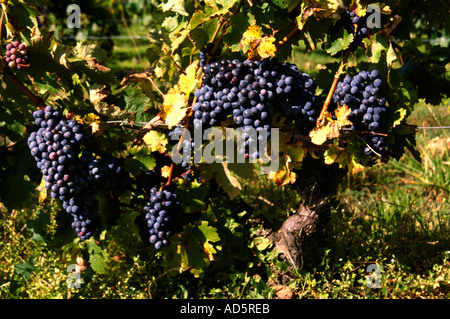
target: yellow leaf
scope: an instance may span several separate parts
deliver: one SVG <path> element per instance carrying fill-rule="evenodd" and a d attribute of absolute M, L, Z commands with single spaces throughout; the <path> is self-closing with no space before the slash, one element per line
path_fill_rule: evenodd
<path fill-rule="evenodd" d="M 275 39 L 273 36 L 266 36 L 262 37 L 260 26 L 254 25 L 248 28 L 244 33 L 240 43 L 243 47 L 246 52 L 248 59 L 253 60 L 259 60 L 270 57 L 274 57 L 276 50 L 276 46 L 274 45 Z"/>
<path fill-rule="evenodd" d="M 334 146 L 336 145 L 330 145 L 329 149 L 324 152 L 324 159 L 325 163 L 329 165 L 334 163 L 338 163 L 340 168 L 342 169 L 347 167 L 348 171 L 352 173 L 360 172 L 365 167 L 358 163 L 350 156 L 345 148 Z"/>
<path fill-rule="evenodd" d="M 100 118 L 99 116 L 93 113 L 88 113 L 82 118 L 82 122 L 90 126 L 93 134 L 101 134 L 102 132 L 100 122 L 101 124 Z"/>
<path fill-rule="evenodd" d="M 186 115 L 188 109 L 186 108 L 188 103 L 186 96 L 182 93 L 175 89 L 171 89 L 164 97 L 164 101 L 162 106 L 162 110 L 161 117 L 168 126 L 169 130 L 170 129 L 180 123 L 180 122 Z"/>
<path fill-rule="evenodd" d="M 146 133 L 143 138 L 144 143 L 149 147 L 152 152 L 157 151 L 161 152 L 159 153 L 164 153 L 166 150 L 166 146 L 168 143 L 168 141 L 165 135 L 156 131 L 151 131 L 147 133 Z"/>
<path fill-rule="evenodd" d="M 47 189 L 45 187 L 45 181 L 42 177 L 40 185 L 35 189 L 38 191 L 39 191 L 39 203 L 41 204 L 46 200 L 47 196 Z"/>
<path fill-rule="evenodd" d="M 187 98 L 188 97 L 190 93 L 194 90 L 198 83 L 198 80 L 196 76 L 197 71 L 198 67 L 198 61 L 196 60 L 186 68 L 185 73 L 186 74 L 181 74 L 179 81 L 179 88 L 182 93 L 186 94 Z"/>
<path fill-rule="evenodd" d="M 275 185 L 280 186 L 295 182 L 297 176 L 294 172 L 290 172 L 286 170 L 280 170 L 276 172 L 272 172 L 267 175 L 267 178 L 274 181 Z"/>
<path fill-rule="evenodd" d="M 275 38 L 272 36 L 267 36 L 262 39 L 262 40 L 257 47 L 257 51 L 259 56 L 263 59 L 276 56 L 275 55 L 276 50 L 276 46 L 274 44 Z"/>
<path fill-rule="evenodd" d="M 399 115 L 398 119 L 392 124 L 392 127 L 395 127 L 401 124 L 401 123 L 406 116 L 407 114 L 407 110 L 403 108 L 402 109 L 398 109 L 395 113 L 398 113 Z"/>
<path fill-rule="evenodd" d="M 319 127 L 315 127 L 310 133 L 309 135 L 311 139 L 311 142 L 317 145 L 321 145 L 326 142 L 331 130 L 329 125 L 327 123 L 327 125 Z"/>
<path fill-rule="evenodd" d="M 259 26 L 255 25 L 252 26 L 251 25 L 243 35 L 241 42 L 243 44 L 251 45 L 249 44 L 255 40 L 260 39 L 261 39 L 261 31 Z"/>
<path fill-rule="evenodd" d="M 171 168 L 170 166 L 165 166 L 161 168 L 161 176 L 165 178 L 168 178 L 170 176 L 170 172 Z"/>
<path fill-rule="evenodd" d="M 348 116 L 351 112 L 351 108 L 350 110 L 347 105 L 343 105 L 338 107 L 335 112 L 335 117 L 336 115 L 337 120 L 336 120 L 340 128 L 341 127 L 348 125 L 352 125 L 352 122 L 348 120 Z"/>
<path fill-rule="evenodd" d="M 350 125 L 353 123 L 347 119 L 351 111 L 346 104 L 337 108 L 335 112 L 336 120 L 333 120 L 330 113 L 328 112 L 325 113 L 325 117 L 322 125 L 313 129 L 309 134 L 312 142 L 317 145 L 321 145 L 327 141 L 327 139 L 331 139 L 339 137 L 340 133 L 340 129 L 344 126 Z"/>
<path fill-rule="evenodd" d="M 356 173 L 364 170 L 364 166 L 362 164 L 354 162 L 353 160 L 352 163 L 352 167 L 351 172 L 352 174 L 356 174 Z"/>

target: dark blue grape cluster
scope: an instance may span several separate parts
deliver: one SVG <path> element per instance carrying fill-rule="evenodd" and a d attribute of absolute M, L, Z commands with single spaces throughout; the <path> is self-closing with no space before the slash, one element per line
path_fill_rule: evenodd
<path fill-rule="evenodd" d="M 24 67 L 27 66 L 29 58 L 27 54 L 27 48 L 25 43 L 21 43 L 20 41 L 15 41 L 11 43 L 8 43 L 6 46 L 5 61 L 9 67 L 10 68 L 19 70 Z"/>
<path fill-rule="evenodd" d="M 350 127 L 354 131 L 360 132 L 362 137 L 366 143 L 365 152 L 368 155 L 374 155 L 374 151 L 379 154 L 386 154 L 387 141 L 386 136 L 387 132 L 386 123 L 386 98 L 380 96 L 380 89 L 382 82 L 378 70 L 372 70 L 371 72 L 363 71 L 354 76 L 346 75 L 343 81 L 339 82 L 333 96 L 334 101 L 339 105 L 347 105 L 351 110 L 348 119 L 354 124 Z"/>
<path fill-rule="evenodd" d="M 351 52 L 354 52 L 362 43 L 364 39 L 368 36 L 367 17 L 365 16 L 359 17 L 355 12 L 351 11 L 344 11 L 341 15 L 339 20 L 335 24 L 330 27 L 328 32 L 331 40 L 335 39 L 333 38 L 341 37 L 344 29 L 350 34 L 354 36 L 352 44 L 350 48 Z M 338 57 L 342 55 L 342 50 L 333 55 L 333 57 Z"/>
<path fill-rule="evenodd" d="M 117 163 L 110 159 L 104 161 L 96 159 L 94 155 L 81 147 L 84 136 L 83 127 L 74 120 L 66 119 L 55 109 L 47 105 L 44 110 L 38 110 L 33 113 L 38 130 L 31 133 L 28 139 L 28 146 L 37 163 L 37 167 L 42 171 L 45 185 L 52 198 L 57 198 L 62 201 L 62 205 L 65 211 L 73 216 L 74 220 L 72 226 L 82 241 L 91 237 L 95 224 L 98 203 L 94 194 L 101 189 L 121 190 L 125 183 L 130 181 L 128 173 L 116 167 Z"/>
<path fill-rule="evenodd" d="M 285 63 L 280 63 L 275 59 L 266 59 L 262 61 L 251 61 L 227 60 L 215 61 L 209 64 L 204 61 L 204 53 L 201 57 L 201 63 L 203 72 L 202 85 L 195 93 L 197 100 L 193 105 L 194 119 L 194 129 L 206 129 L 213 126 L 217 126 L 231 114 L 236 126 L 243 128 L 246 139 L 243 144 L 246 150 L 248 149 L 250 129 L 254 130 L 258 133 L 266 132 L 265 138 L 269 138 L 272 125 L 272 117 L 278 113 L 285 117 L 288 122 L 294 123 L 301 133 L 307 133 L 314 127 L 321 108 L 318 99 L 315 95 L 316 85 L 308 74 L 300 72 L 295 64 Z M 259 156 L 258 152 L 245 155 L 256 158 Z"/>
<path fill-rule="evenodd" d="M 177 217 L 181 211 L 181 207 L 176 194 L 167 190 L 159 190 L 155 187 L 150 189 L 149 196 L 150 196 L 149 200 L 144 207 L 145 217 L 147 224 L 150 243 L 153 244 L 156 249 L 160 249 L 163 247 L 168 245 L 168 241 L 173 232 L 173 219 Z"/>

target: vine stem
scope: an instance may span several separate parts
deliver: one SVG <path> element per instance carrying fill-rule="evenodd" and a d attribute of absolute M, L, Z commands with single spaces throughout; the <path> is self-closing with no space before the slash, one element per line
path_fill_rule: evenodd
<path fill-rule="evenodd" d="M 333 95 L 337 86 L 340 76 L 343 72 L 344 69 L 347 64 L 347 61 L 350 54 L 352 50 L 354 45 L 354 41 L 353 41 L 344 53 L 342 60 L 336 73 L 335 74 L 332 85 L 329 91 L 326 99 L 323 106 L 320 114 L 317 121 L 317 126 L 321 126 L 323 123 L 324 118 L 325 114 L 327 111 Z M 358 25 L 354 24 L 355 28 L 354 35 L 355 38 L 358 31 Z"/>
<path fill-rule="evenodd" d="M 287 42 L 299 31 L 300 31 L 298 27 L 296 25 L 295 28 L 288 33 L 284 38 L 277 43 L 276 48 L 277 50 Z"/>
<path fill-rule="evenodd" d="M 320 126 L 323 122 L 324 117 L 326 113 L 331 102 L 331 100 L 337 86 L 340 76 L 342 73 L 344 69 L 347 64 L 348 57 L 350 53 L 350 48 L 348 48 L 345 52 L 342 60 L 337 71 L 334 76 L 334 78 L 332 84 L 325 101 L 318 119 L 317 122 L 317 126 Z"/>
<path fill-rule="evenodd" d="M 46 105 L 46 103 L 27 88 L 10 70 L 4 67 L 3 71 L 3 75 L 20 91 L 25 95 L 38 107 L 42 109 L 45 109 Z"/>

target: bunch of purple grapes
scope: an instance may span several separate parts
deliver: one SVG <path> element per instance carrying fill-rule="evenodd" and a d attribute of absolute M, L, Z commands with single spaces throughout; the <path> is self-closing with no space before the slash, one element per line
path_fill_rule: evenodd
<path fill-rule="evenodd" d="M 235 124 L 242 128 L 247 139 L 244 142 L 244 146 L 247 151 L 252 138 L 250 131 L 260 133 L 264 131 L 264 138 L 269 138 L 272 125 L 272 116 L 277 113 L 282 115 L 288 122 L 292 122 L 301 133 L 307 133 L 314 127 L 321 108 L 318 99 L 315 95 L 316 85 L 308 74 L 300 72 L 295 64 L 285 63 L 280 63 L 275 59 L 267 59 L 260 61 L 221 60 L 206 64 L 206 53 L 202 52 L 200 62 L 203 71 L 202 86 L 194 92 L 198 102 L 193 104 L 194 118 L 194 129 L 206 129 L 213 126 L 217 126 L 231 114 Z M 260 153 L 247 154 L 257 159 Z"/>
<path fill-rule="evenodd" d="M 156 249 L 160 249 L 163 247 L 168 245 L 171 234 L 172 236 L 174 219 L 181 213 L 181 207 L 176 194 L 167 190 L 159 190 L 155 187 L 152 187 L 149 193 L 150 198 L 144 207 L 145 214 L 149 236 L 150 243 L 153 244 Z"/>
<path fill-rule="evenodd" d="M 82 141 L 84 137 L 83 127 L 74 120 L 67 119 L 49 105 L 43 110 L 34 111 L 35 124 L 39 127 L 37 131 L 31 133 L 28 139 L 28 146 L 37 163 L 37 167 L 41 170 L 45 182 L 45 186 L 52 198 L 57 198 L 62 201 L 62 206 L 67 213 L 71 214 L 74 219 L 72 226 L 82 241 L 92 236 L 92 232 L 95 227 L 98 206 L 98 202 L 95 196 L 96 192 L 105 189 L 122 193 L 126 184 L 130 182 L 129 176 L 113 159 L 97 160 L 91 152 L 81 148 Z"/>
<path fill-rule="evenodd" d="M 27 66 L 28 62 L 27 48 L 25 43 L 21 43 L 20 41 L 15 41 L 6 45 L 5 61 L 10 68 L 12 69 L 17 68 L 15 69 L 19 70 L 22 68 Z"/>
<path fill-rule="evenodd" d="M 387 141 L 386 137 L 387 133 L 386 122 L 386 98 L 380 96 L 380 90 L 382 83 L 378 70 L 372 70 L 371 72 L 363 71 L 354 76 L 346 75 L 343 81 L 339 82 L 333 96 L 334 101 L 339 105 L 347 105 L 351 110 L 348 119 L 354 124 L 350 127 L 354 131 L 360 132 L 363 139 L 367 144 L 364 150 L 367 155 L 374 155 L 374 153 L 383 154 L 387 151 Z"/>

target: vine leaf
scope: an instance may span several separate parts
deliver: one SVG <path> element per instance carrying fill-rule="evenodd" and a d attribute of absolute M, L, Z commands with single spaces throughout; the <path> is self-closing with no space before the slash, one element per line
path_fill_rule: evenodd
<path fill-rule="evenodd" d="M 163 11 L 165 12 L 167 11 L 171 11 L 182 15 L 187 16 L 189 15 L 185 7 L 185 1 L 181 0 L 170 0 L 159 6 L 161 6 Z"/>
<path fill-rule="evenodd" d="M 160 115 L 161 117 L 168 126 L 169 130 L 170 129 L 180 123 L 181 120 L 186 116 L 187 112 L 187 107 L 188 101 L 186 95 L 179 91 L 179 86 L 174 88 L 170 89 L 168 93 L 164 97 L 164 101 L 162 107 L 162 111 Z"/>
<path fill-rule="evenodd" d="M 88 113 L 82 118 L 82 122 L 90 126 L 92 131 L 92 134 L 97 135 L 101 135 L 104 130 L 104 124 L 103 126 L 101 122 L 99 116 L 93 113 Z"/>
<path fill-rule="evenodd" d="M 319 19 L 327 18 L 331 15 L 336 12 L 339 6 L 339 0 L 310 0 L 308 1 L 301 1 L 300 14 L 296 19 L 297 27 L 301 30 L 303 30 L 304 26 L 309 18 L 312 16 L 314 16 Z M 290 7 L 289 11 L 292 10 L 292 3 Z"/>
<path fill-rule="evenodd" d="M 348 33 L 346 30 L 343 30 L 343 36 L 333 41 L 330 45 L 326 50 L 326 52 L 332 56 L 337 54 L 337 53 L 345 50 L 350 46 L 353 41 L 354 38 L 353 34 Z"/>
<path fill-rule="evenodd" d="M 97 244 L 94 239 L 95 238 L 91 238 L 85 243 L 87 244 L 87 248 L 89 255 L 89 262 L 92 269 L 97 273 L 98 273 L 102 274 L 106 272 L 106 262 L 108 258 L 108 256 L 105 250 L 104 250 L 99 246 Z"/>
<path fill-rule="evenodd" d="M 394 49 L 393 48 L 392 43 L 390 43 L 389 47 L 386 54 L 386 61 L 388 68 L 391 68 L 395 61 L 399 60 L 398 59 L 397 55 Z"/>
<path fill-rule="evenodd" d="M 267 175 L 267 178 L 273 181 L 277 186 L 281 186 L 294 183 L 296 179 L 297 175 L 288 168 L 288 165 L 291 160 L 289 156 L 286 156 L 286 163 L 287 165 L 282 169 L 280 169 L 276 172 L 272 172 Z"/>
<path fill-rule="evenodd" d="M 126 166 L 129 171 L 135 176 L 140 174 L 144 168 L 148 170 L 152 170 L 156 166 L 156 162 L 155 158 L 151 155 L 151 151 L 148 147 L 144 145 L 145 146 L 134 146 L 130 149 L 129 153 L 135 157 L 126 159 Z"/>
<path fill-rule="evenodd" d="M 351 121 L 348 120 L 348 116 L 351 111 L 346 105 L 338 107 L 335 112 L 336 120 L 333 120 L 331 113 L 326 112 L 324 117 L 324 121 L 322 125 L 316 127 L 310 132 L 311 142 L 317 145 L 321 145 L 329 139 L 337 138 L 340 134 L 340 130 L 343 126 L 352 125 Z"/>
<path fill-rule="evenodd" d="M 152 130 L 144 135 L 143 139 L 144 143 L 148 146 L 151 152 L 159 151 L 162 155 L 166 150 L 166 146 L 168 143 L 168 141 L 165 134 Z"/>
<path fill-rule="evenodd" d="M 199 277 L 204 270 L 214 258 L 214 254 L 217 252 L 212 243 L 219 241 L 220 239 L 216 228 L 209 225 L 207 221 L 199 221 L 194 225 L 185 225 L 179 238 L 176 239 L 177 250 L 176 252 L 179 258 L 179 265 L 181 270 L 189 269 L 194 276 Z"/>
<path fill-rule="evenodd" d="M 259 60 L 275 56 L 276 48 L 275 43 L 274 45 L 275 39 L 273 36 L 266 36 L 262 37 L 262 33 L 260 27 L 255 25 L 249 27 L 243 35 L 241 42 L 243 49 L 247 54 L 250 60 Z"/>
<path fill-rule="evenodd" d="M 45 187 L 46 182 L 45 181 L 44 176 L 43 176 L 40 183 L 38 187 L 36 187 L 36 191 L 40 192 L 39 193 L 39 203 L 42 204 L 47 198 L 47 190 Z"/>
<path fill-rule="evenodd" d="M 347 166 L 349 172 L 355 173 L 364 169 L 364 166 L 354 160 L 349 154 L 345 148 L 338 147 L 334 145 L 330 145 L 330 146 L 324 153 L 324 162 L 329 165 L 334 163 L 338 163 L 340 168 L 346 168 Z"/>
<path fill-rule="evenodd" d="M 180 78 L 178 83 L 180 91 L 185 94 L 188 99 L 190 93 L 195 89 L 198 84 L 197 72 L 198 68 L 198 61 L 196 60 L 186 68 L 185 73 L 180 75 Z"/>

